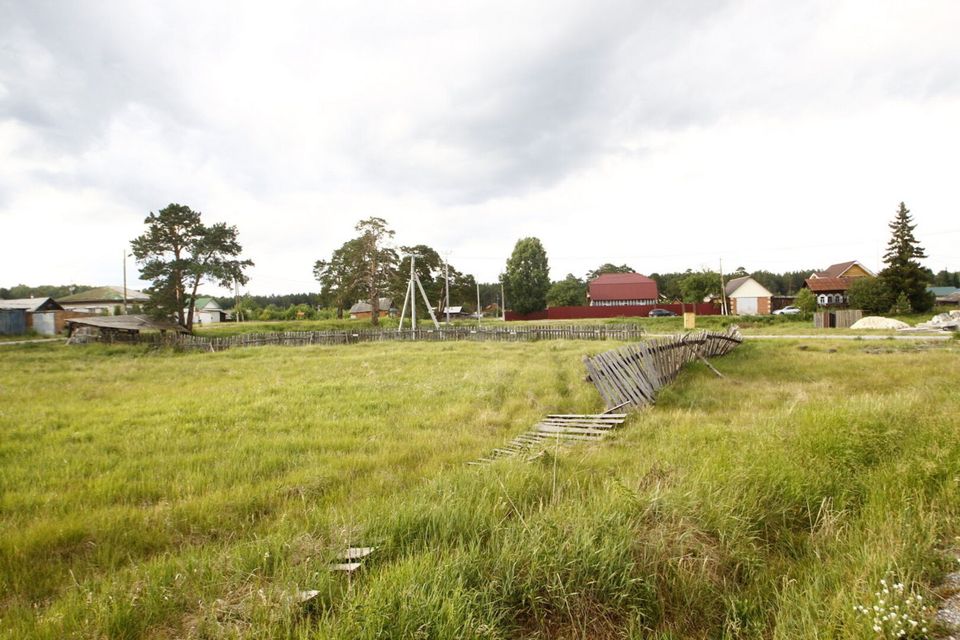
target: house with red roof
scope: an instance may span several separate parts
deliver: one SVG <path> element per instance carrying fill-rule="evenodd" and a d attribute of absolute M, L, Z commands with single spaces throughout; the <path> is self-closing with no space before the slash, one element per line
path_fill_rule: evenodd
<path fill-rule="evenodd" d="M 657 304 L 659 295 L 657 283 L 652 279 L 637 273 L 605 273 L 589 282 L 587 298 L 590 306 L 628 306 L 651 305 Z"/>
<path fill-rule="evenodd" d="M 869 277 L 876 277 L 874 273 L 857 260 L 832 265 L 823 271 L 814 273 L 806 279 L 804 284 L 815 296 L 819 306 L 839 306 L 846 305 L 848 301 L 848 291 L 851 283 L 858 278 Z"/>

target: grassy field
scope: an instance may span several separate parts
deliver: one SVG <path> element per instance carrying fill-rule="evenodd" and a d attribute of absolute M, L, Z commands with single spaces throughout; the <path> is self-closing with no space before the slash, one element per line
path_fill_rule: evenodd
<path fill-rule="evenodd" d="M 714 364 L 727 376 L 719 380 L 701 365 L 691 365 L 655 408 L 636 414 L 612 440 L 550 452 L 535 462 L 508 461 L 479 469 L 464 464 L 530 427 L 543 413 L 598 411 L 601 400 L 583 377 L 581 356 L 614 346 L 610 343 L 365 344 L 342 347 L 268 348 L 181 354 L 122 347 L 6 346 L 0 385 L 0 635 L 10 638 L 855 638 L 872 637 L 872 622 L 853 610 L 872 603 L 881 578 L 894 578 L 925 598 L 947 566 L 940 549 L 954 544 L 960 512 L 960 345 L 782 341 L 747 344 Z M 372 544 L 379 548 L 352 583 L 324 568 L 345 544 Z M 318 589 L 321 595 L 306 609 L 295 601 L 300 589 Z"/>

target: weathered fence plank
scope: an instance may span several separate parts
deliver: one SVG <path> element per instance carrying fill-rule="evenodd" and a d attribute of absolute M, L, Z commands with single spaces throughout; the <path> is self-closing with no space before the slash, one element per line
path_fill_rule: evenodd
<path fill-rule="evenodd" d="M 608 407 L 631 406 L 635 408 L 654 404 L 657 392 L 664 386 L 675 380 L 681 369 L 688 362 L 726 354 L 743 341 L 736 327 L 725 332 L 717 333 L 703 331 L 652 340 L 647 342 L 629 345 L 584 359 L 589 381 L 593 382 Z"/>
<path fill-rule="evenodd" d="M 366 342 L 419 341 L 430 342 L 453 341 L 504 342 L 521 342 L 547 340 L 608 340 L 635 341 L 644 338 L 644 329 L 638 325 L 582 326 L 472 327 L 443 327 L 439 329 L 385 330 L 374 329 L 248 333 L 231 336 L 218 337 L 197 335 L 184 335 L 142 334 L 128 337 L 123 341 L 186 350 L 219 351 L 234 348 L 275 345 L 281 346 L 332 345 L 354 344 Z M 96 336 L 84 341 L 113 341 L 110 336 Z"/>

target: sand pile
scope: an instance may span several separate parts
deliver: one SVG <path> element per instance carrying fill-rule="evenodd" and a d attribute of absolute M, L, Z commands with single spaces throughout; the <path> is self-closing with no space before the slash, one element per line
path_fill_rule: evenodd
<path fill-rule="evenodd" d="M 872 316 L 868 316 L 862 318 L 852 325 L 850 329 L 894 329 L 896 330 L 911 327 L 906 323 L 895 319 Z"/>

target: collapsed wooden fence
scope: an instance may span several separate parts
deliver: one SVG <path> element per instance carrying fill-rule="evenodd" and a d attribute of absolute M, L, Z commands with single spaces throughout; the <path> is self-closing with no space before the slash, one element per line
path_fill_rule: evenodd
<path fill-rule="evenodd" d="M 538 456 L 551 444 L 571 444 L 584 441 L 600 441 L 625 422 L 628 414 L 613 411 L 635 409 L 654 404 L 658 390 L 675 379 L 683 365 L 700 359 L 716 372 L 705 358 L 726 354 L 742 342 L 742 337 L 736 327 L 723 332 L 699 332 L 655 338 L 584 358 L 589 380 L 593 382 L 608 407 L 603 414 L 550 414 L 531 429 L 517 436 L 505 445 L 479 459 L 468 463 L 472 465 L 485 465 L 501 459 L 522 456 L 529 460 Z"/>
<path fill-rule="evenodd" d="M 381 329 L 276 332 L 248 333 L 224 337 L 180 334 L 141 334 L 135 338 L 125 337 L 123 341 L 164 346 L 186 350 L 221 351 L 237 347 L 276 346 L 338 345 L 372 342 L 408 342 L 419 341 L 430 342 L 453 341 L 502 342 L 524 342 L 546 340 L 602 340 L 635 341 L 645 336 L 644 328 L 635 324 L 615 324 L 611 325 L 559 325 L 476 327 L 459 326 L 411 330 Z M 109 342 L 112 338 L 101 335 L 98 341 Z"/>
<path fill-rule="evenodd" d="M 734 326 L 724 332 L 712 332 L 702 331 L 660 338 L 655 338 L 639 343 L 629 345 L 590 357 L 584 357 L 589 379 L 593 383 L 609 408 L 626 406 L 636 408 L 654 404 L 659 390 L 675 379 L 683 365 L 693 361 L 726 354 L 742 342 L 742 336 Z"/>

